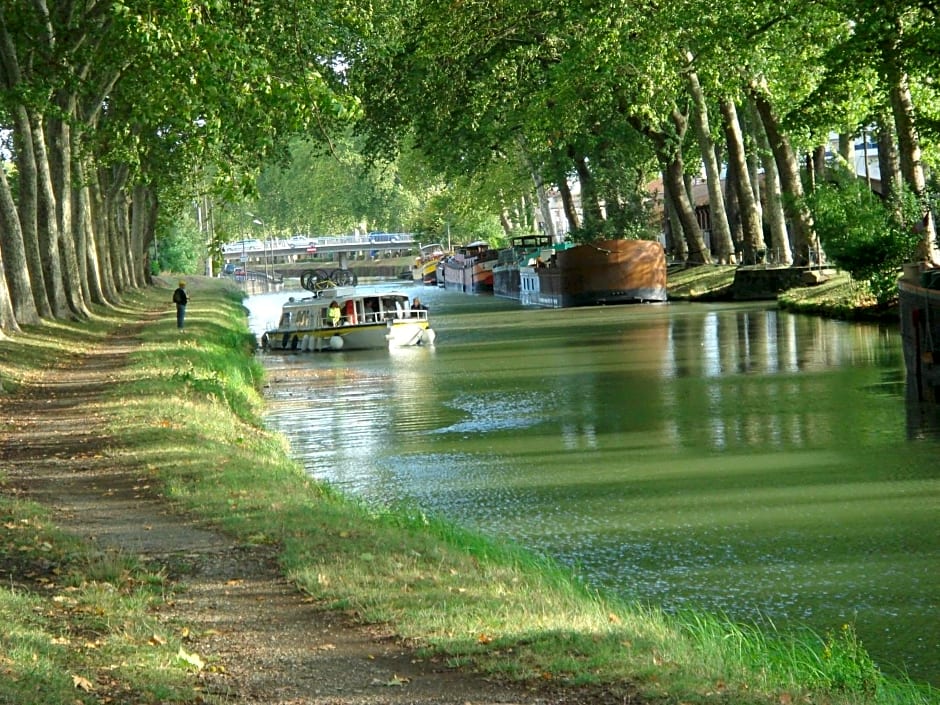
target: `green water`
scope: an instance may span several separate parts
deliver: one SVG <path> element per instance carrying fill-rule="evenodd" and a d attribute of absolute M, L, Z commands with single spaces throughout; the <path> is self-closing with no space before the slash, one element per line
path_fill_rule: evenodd
<path fill-rule="evenodd" d="M 408 501 L 480 531 L 514 540 L 572 567 L 591 584 L 671 610 L 694 608 L 726 613 L 736 619 L 787 627 L 806 623 L 821 631 L 852 623 L 883 668 L 940 684 L 940 624 L 936 585 L 940 576 L 940 411 L 905 404 L 899 336 L 893 328 L 843 323 L 782 313 L 763 305 L 669 305 L 533 311 L 502 300 L 418 287 L 411 291 L 428 304 L 438 337 L 434 349 L 264 357 L 271 374 L 269 424 L 284 431 L 311 474 L 372 502 Z M 282 295 L 251 300 L 254 325 L 276 317 Z"/>

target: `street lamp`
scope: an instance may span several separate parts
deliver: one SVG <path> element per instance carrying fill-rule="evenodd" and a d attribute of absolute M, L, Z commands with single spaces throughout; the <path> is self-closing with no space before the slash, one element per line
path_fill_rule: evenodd
<path fill-rule="evenodd" d="M 252 223 L 262 228 L 262 241 L 264 264 L 264 270 L 265 278 L 269 279 L 269 269 L 268 246 L 266 234 L 264 230 L 265 225 L 262 219 L 249 212 L 247 215 L 252 218 Z"/>

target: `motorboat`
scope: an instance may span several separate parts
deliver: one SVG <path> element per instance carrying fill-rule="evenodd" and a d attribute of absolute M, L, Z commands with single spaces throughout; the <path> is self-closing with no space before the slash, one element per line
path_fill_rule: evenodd
<path fill-rule="evenodd" d="M 263 333 L 261 341 L 263 349 L 283 351 L 328 351 L 378 349 L 434 344 L 435 334 L 430 325 L 427 309 L 419 305 L 415 306 L 405 292 L 366 292 L 353 285 L 338 286 L 330 279 L 301 276 L 302 283 L 313 295 L 300 298 L 291 296 L 282 306 L 279 323 Z"/>
<path fill-rule="evenodd" d="M 442 245 L 437 243 L 421 246 L 419 249 L 419 254 L 416 258 L 411 270 L 413 280 L 417 283 L 422 283 L 426 285 L 437 285 L 437 279 L 438 263 L 446 254 Z"/>

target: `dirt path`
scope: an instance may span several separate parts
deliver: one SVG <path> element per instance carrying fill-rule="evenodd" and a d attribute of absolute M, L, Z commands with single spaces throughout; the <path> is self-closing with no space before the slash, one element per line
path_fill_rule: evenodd
<path fill-rule="evenodd" d="M 107 449 L 118 442 L 108 437 L 96 404 L 107 384 L 126 372 L 125 359 L 143 322 L 119 330 L 92 354 L 62 357 L 62 362 L 16 396 L 0 396 L 0 461 L 14 491 L 53 508 L 58 525 L 95 542 L 103 549 L 135 554 L 165 570 L 186 589 L 162 610 L 162 618 L 186 624 L 196 637 L 187 648 L 218 668 L 203 674 L 206 702 L 278 705 L 444 705 L 626 702 L 620 697 L 602 693 L 533 691 L 520 686 L 494 683 L 471 673 L 451 670 L 439 663 L 419 659 L 404 646 L 378 632 L 349 623 L 342 615 L 318 610 L 281 577 L 267 548 L 246 548 L 189 517 L 174 513 L 139 468 L 115 464 Z"/>

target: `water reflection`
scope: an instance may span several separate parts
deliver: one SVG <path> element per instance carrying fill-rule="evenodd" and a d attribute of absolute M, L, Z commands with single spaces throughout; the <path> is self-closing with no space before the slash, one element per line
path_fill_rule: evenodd
<path fill-rule="evenodd" d="M 940 572 L 938 434 L 927 413 L 913 417 L 897 385 L 904 371 L 898 337 L 892 329 L 795 316 L 757 305 L 680 305 L 532 311 L 498 300 L 422 288 L 438 337 L 438 346 L 378 353 L 342 353 L 265 357 L 271 376 L 269 423 L 286 432 L 310 473 L 373 502 L 406 500 L 482 531 L 512 538 L 575 568 L 595 584 L 672 609 L 694 604 L 747 620 L 772 619 L 777 625 L 806 621 L 822 629 L 852 621 L 881 663 L 899 663 L 921 678 L 939 680 L 940 631 L 934 585 Z"/>

